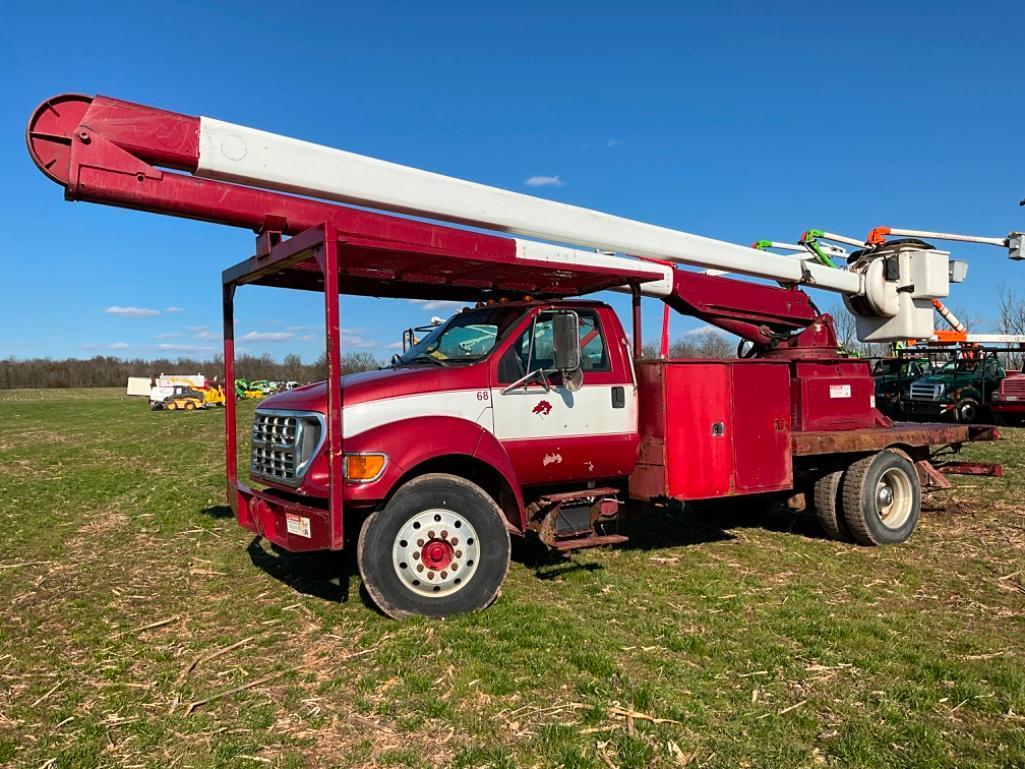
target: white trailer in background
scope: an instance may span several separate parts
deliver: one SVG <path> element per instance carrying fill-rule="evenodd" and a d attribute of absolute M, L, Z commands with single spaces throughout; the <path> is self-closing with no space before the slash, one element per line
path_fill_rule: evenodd
<path fill-rule="evenodd" d="M 126 395 L 131 396 L 149 396 L 153 381 L 151 377 L 128 377 Z"/>

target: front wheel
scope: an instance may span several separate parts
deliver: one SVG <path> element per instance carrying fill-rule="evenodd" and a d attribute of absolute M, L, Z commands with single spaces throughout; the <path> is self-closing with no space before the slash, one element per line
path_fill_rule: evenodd
<path fill-rule="evenodd" d="M 462 478 L 446 474 L 427 474 L 409 481 L 398 490 L 384 508 L 370 515 L 361 528 L 357 552 L 359 570 L 368 595 L 383 613 L 395 619 L 413 615 L 440 617 L 484 609 L 495 599 L 507 573 L 510 556 L 510 541 L 502 513 L 495 501 L 476 485 Z"/>
<path fill-rule="evenodd" d="M 962 398 L 956 402 L 953 412 L 956 422 L 964 424 L 970 424 L 975 422 L 979 415 L 979 405 L 978 401 L 972 398 Z"/>

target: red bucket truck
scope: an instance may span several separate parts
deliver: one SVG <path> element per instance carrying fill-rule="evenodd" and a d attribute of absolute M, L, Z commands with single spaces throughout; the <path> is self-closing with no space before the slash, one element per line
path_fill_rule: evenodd
<path fill-rule="evenodd" d="M 911 535 L 919 517 L 922 486 L 945 485 L 958 463 L 932 461 L 938 452 L 997 435 L 986 426 L 893 423 L 876 409 L 868 363 L 839 357 L 832 318 L 818 312 L 800 284 L 842 293 L 857 318 L 859 335 L 870 342 L 930 336 L 933 299 L 948 295 L 950 255 L 914 241 L 866 245 L 844 270 L 425 172 L 208 118 L 198 118 L 103 97 L 64 95 L 43 102 L 28 123 L 29 152 L 41 170 L 64 187 L 66 197 L 244 227 L 257 231 L 255 254 L 223 272 L 225 380 L 234 381 L 234 301 L 239 286 L 254 285 L 324 292 L 328 370 L 327 381 L 274 396 L 259 404 L 251 428 L 249 482 L 237 476 L 236 404 L 229 398 L 226 416 L 227 493 L 240 524 L 288 551 L 335 550 L 354 545 L 366 591 L 386 614 L 441 616 L 484 608 L 496 597 L 508 569 L 511 536 L 535 535 L 551 549 L 564 550 L 622 542 L 615 525 L 627 499 L 642 503 L 774 494 L 813 508 L 829 535 L 868 544 L 899 543 Z M 380 371 L 341 377 L 340 294 L 463 301 L 468 305 Z M 749 357 L 727 361 L 646 359 L 641 355 L 640 296 L 656 296 L 673 308 L 750 341 Z M 629 291 L 634 298 L 631 334 L 607 304 L 579 298 L 605 289 Z M 772 280 L 772 285 L 679 269 L 676 262 Z"/>

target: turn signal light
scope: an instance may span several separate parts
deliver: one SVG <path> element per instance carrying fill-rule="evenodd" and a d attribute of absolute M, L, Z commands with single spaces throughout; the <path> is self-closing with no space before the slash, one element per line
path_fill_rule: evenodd
<path fill-rule="evenodd" d="M 383 471 L 386 461 L 386 455 L 377 453 L 369 453 L 365 454 L 346 454 L 344 460 L 344 472 L 346 480 L 353 481 L 368 481 L 375 480 Z"/>

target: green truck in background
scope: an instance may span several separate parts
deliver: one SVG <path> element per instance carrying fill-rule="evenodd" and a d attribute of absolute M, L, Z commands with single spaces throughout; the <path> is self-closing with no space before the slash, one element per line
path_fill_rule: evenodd
<path fill-rule="evenodd" d="M 906 419 L 924 420 L 948 418 L 960 423 L 972 423 L 990 418 L 989 406 L 1006 373 L 997 351 L 977 349 L 957 350 L 949 361 L 931 369 L 909 383 L 906 393 L 898 393 L 901 410 Z"/>

